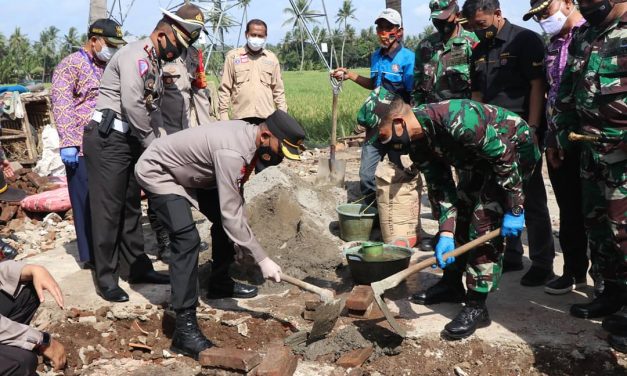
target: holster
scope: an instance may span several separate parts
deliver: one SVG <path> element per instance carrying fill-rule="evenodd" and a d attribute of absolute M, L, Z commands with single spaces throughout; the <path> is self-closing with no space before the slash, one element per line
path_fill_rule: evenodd
<path fill-rule="evenodd" d="M 114 111 L 110 109 L 106 109 L 102 111 L 102 117 L 100 122 L 98 125 L 98 129 L 101 134 L 105 136 L 109 135 L 111 132 L 112 127 L 115 119 L 115 115 L 116 115 Z"/>

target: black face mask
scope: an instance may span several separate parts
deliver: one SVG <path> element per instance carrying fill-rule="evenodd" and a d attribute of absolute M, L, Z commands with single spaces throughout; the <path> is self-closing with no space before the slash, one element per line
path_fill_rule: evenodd
<path fill-rule="evenodd" d="M 433 22 L 434 27 L 436 28 L 440 35 L 444 37 L 449 35 L 455 30 L 456 24 L 455 22 L 449 22 L 446 20 L 434 19 Z"/>
<path fill-rule="evenodd" d="M 403 130 L 400 136 L 397 135 L 393 126 L 392 134 L 390 139 L 382 143 L 388 147 L 389 149 L 397 152 L 401 154 L 408 154 L 410 149 L 411 140 L 405 123 L 403 123 L 402 128 Z"/>
<path fill-rule="evenodd" d="M 179 57 L 180 57 L 183 51 L 183 48 L 177 44 L 173 44 L 167 36 L 165 36 L 166 45 L 164 47 L 160 45 L 159 58 L 164 61 L 169 62 L 173 61 Z"/>
<path fill-rule="evenodd" d="M 589 23 L 593 26 L 598 26 L 603 23 L 613 8 L 613 7 L 608 0 L 604 0 L 603 2 L 587 7 L 580 7 L 580 11 L 583 16 L 586 20 Z"/>
<path fill-rule="evenodd" d="M 260 161 L 265 167 L 275 166 L 281 163 L 283 159 L 283 155 L 276 153 L 268 146 L 260 146 L 257 152 Z"/>
<path fill-rule="evenodd" d="M 492 25 L 484 29 L 475 30 L 474 32 L 480 41 L 482 42 L 494 39 L 498 32 L 498 28 L 494 25 Z"/>

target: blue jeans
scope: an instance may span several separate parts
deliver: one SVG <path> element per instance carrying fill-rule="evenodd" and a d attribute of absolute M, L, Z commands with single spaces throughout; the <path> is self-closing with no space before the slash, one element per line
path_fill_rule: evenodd
<path fill-rule="evenodd" d="M 365 144 L 362 146 L 361 161 L 359 173 L 360 181 L 360 188 L 362 196 L 366 196 L 373 193 L 376 193 L 376 186 L 375 175 L 378 163 L 387 155 L 391 162 L 402 168 L 401 157 L 400 153 L 389 151 L 388 148 L 377 140 L 372 144 Z M 376 199 L 374 194 L 364 202 L 369 203 Z"/>

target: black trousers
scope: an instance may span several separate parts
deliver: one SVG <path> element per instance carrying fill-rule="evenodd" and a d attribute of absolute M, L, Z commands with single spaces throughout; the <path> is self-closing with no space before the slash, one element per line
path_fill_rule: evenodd
<path fill-rule="evenodd" d="M 174 194 L 160 195 L 148 193 L 153 212 L 170 234 L 171 250 L 170 275 L 172 290 L 172 306 L 175 311 L 195 307 L 198 301 L 198 259 L 200 240 L 201 240 L 192 217 L 191 205 L 186 198 Z M 197 197 L 200 211 L 212 224 L 211 228 L 212 246 L 212 273 L 210 279 L 210 286 L 233 283 L 229 276 L 229 269 L 234 260 L 234 247 L 223 227 L 220 212 L 218 190 L 212 190 L 197 190 Z"/>
<path fill-rule="evenodd" d="M 584 218 L 582 206 L 582 194 L 580 172 L 580 149 L 576 148 L 567 152 L 561 166 L 557 170 L 548 165 L 549 175 L 560 211 L 560 224 L 559 239 L 564 258 L 563 274 L 579 279 L 585 278 L 589 263 L 587 252 L 588 237 L 584 224 Z"/>
<path fill-rule="evenodd" d="M 134 175 L 134 167 L 142 151 L 138 138 L 113 130 L 106 136 L 99 131 L 96 122 L 91 121 L 85 129 L 83 144 L 85 157 L 87 164 L 90 207 L 92 211 L 92 230 L 96 280 L 100 288 L 109 288 L 117 286 L 119 277 L 139 276 L 152 270 L 152 264 L 144 251 L 143 233 L 140 222 L 141 216 L 141 206 L 140 187 Z"/>
<path fill-rule="evenodd" d="M 555 256 L 555 251 L 550 217 L 547 204 L 547 196 L 542 175 L 542 158 L 537 164 L 532 175 L 529 179 L 523 186 L 523 191 L 525 195 L 524 207 L 529 247 L 529 256 L 532 261 L 532 266 L 544 269 L 552 269 Z M 504 259 L 505 263 L 518 263 L 522 262 L 523 250 L 522 242 L 520 237 L 513 239 L 508 239 L 506 243 L 506 249 Z"/>
<path fill-rule="evenodd" d="M 27 325 L 29 324 L 38 308 L 40 303 L 33 286 L 29 284 L 25 286 L 15 299 L 3 292 L 0 292 L 0 315 L 1 315 L 15 322 Z M 37 356 L 34 352 L 20 348 L 6 345 L 0 345 L 0 375 L 5 376 L 26 376 L 37 375 L 36 370 L 38 364 L 38 360 Z"/>

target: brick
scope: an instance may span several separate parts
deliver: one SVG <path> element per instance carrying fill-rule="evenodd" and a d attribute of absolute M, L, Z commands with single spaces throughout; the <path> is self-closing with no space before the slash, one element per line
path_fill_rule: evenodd
<path fill-rule="evenodd" d="M 291 350 L 287 347 L 279 345 L 272 345 L 268 347 L 267 353 L 263 361 L 255 370 L 255 376 L 292 376 L 297 368 L 298 358 L 292 354 Z"/>
<path fill-rule="evenodd" d="M 310 321 L 315 321 L 316 312 L 315 311 L 305 310 L 302 315 L 305 320 Z"/>
<path fill-rule="evenodd" d="M 347 312 L 349 317 L 359 319 L 370 319 L 371 314 L 373 310 L 375 304 L 374 302 L 370 304 L 366 310 L 355 310 L 349 309 Z"/>
<path fill-rule="evenodd" d="M 4 225 L 14 218 L 19 208 L 19 206 L 13 205 L 8 205 L 1 208 L 2 212 L 0 215 L 0 224 Z"/>
<path fill-rule="evenodd" d="M 373 346 L 367 346 L 369 347 L 359 349 L 343 354 L 340 358 L 336 363 L 341 366 L 347 368 L 355 368 L 361 366 L 370 356 L 373 352 Z"/>
<path fill-rule="evenodd" d="M 359 285 L 354 287 L 346 301 L 346 307 L 351 310 L 364 311 L 368 309 L 368 308 L 374 300 L 374 294 L 371 287 L 363 285 Z"/>
<path fill-rule="evenodd" d="M 200 352 L 199 361 L 202 366 L 204 366 L 231 369 L 249 372 L 262 361 L 261 356 L 256 352 L 230 348 L 218 348 L 214 347 Z"/>

